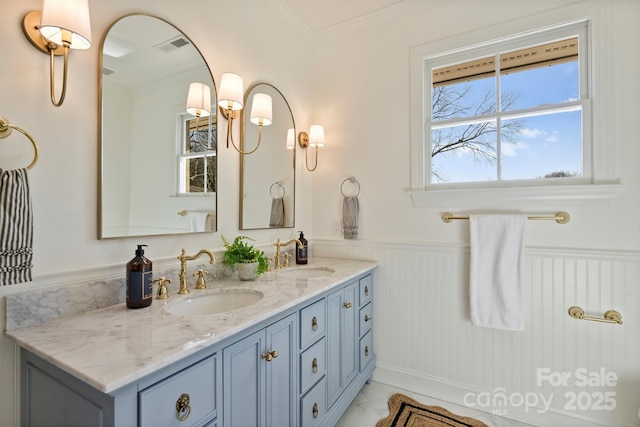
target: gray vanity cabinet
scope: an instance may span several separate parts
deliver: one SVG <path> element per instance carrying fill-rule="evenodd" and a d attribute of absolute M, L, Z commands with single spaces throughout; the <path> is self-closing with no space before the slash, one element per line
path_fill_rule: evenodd
<path fill-rule="evenodd" d="M 292 314 L 287 317 L 223 349 L 223 426 L 228 427 L 261 426 L 293 426 L 297 417 L 297 393 L 295 380 L 297 376 L 297 325 L 296 314 Z"/>

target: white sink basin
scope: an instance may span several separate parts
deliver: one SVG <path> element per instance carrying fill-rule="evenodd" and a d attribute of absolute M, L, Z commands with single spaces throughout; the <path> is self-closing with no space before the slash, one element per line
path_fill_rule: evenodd
<path fill-rule="evenodd" d="M 284 277 L 293 278 L 311 278 L 322 277 L 330 275 L 336 272 L 334 269 L 327 267 L 291 267 L 279 271 L 279 275 Z"/>
<path fill-rule="evenodd" d="M 199 296 L 190 297 L 168 305 L 166 310 L 170 313 L 180 315 L 209 315 L 222 313 L 246 307 L 259 301 L 264 297 L 262 292 L 250 290 L 226 290 Z"/>

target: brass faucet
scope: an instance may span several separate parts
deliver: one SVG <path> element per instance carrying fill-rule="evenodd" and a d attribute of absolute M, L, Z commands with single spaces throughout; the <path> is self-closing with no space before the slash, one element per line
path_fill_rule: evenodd
<path fill-rule="evenodd" d="M 281 269 L 280 260 L 281 247 L 287 246 L 288 245 L 294 242 L 298 242 L 298 246 L 301 250 L 303 247 L 301 241 L 297 239 L 293 239 L 285 243 L 281 243 L 279 238 L 278 238 L 275 244 L 276 248 L 275 261 L 275 265 L 274 269 L 277 270 Z"/>
<path fill-rule="evenodd" d="M 198 258 L 203 254 L 207 254 L 210 258 L 210 264 L 215 264 L 215 258 L 212 252 L 206 249 L 202 249 L 196 254 L 192 256 L 187 256 L 184 248 L 183 247 L 181 254 L 178 258 L 181 263 L 181 268 L 179 276 L 179 281 L 180 285 L 179 289 L 178 294 L 188 294 L 189 292 L 187 286 L 186 271 L 186 267 L 187 261 L 194 260 Z"/>

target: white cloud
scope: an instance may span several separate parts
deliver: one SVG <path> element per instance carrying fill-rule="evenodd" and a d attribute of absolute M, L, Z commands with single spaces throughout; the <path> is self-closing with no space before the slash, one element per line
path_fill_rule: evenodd
<path fill-rule="evenodd" d="M 543 133 L 542 131 L 536 128 L 532 129 L 528 128 L 524 128 L 520 131 L 520 135 L 526 138 L 536 138 L 542 135 Z"/>
<path fill-rule="evenodd" d="M 555 142 L 559 141 L 559 132 L 557 131 L 553 131 L 550 135 L 545 138 L 545 141 L 550 142 Z"/>
<path fill-rule="evenodd" d="M 507 157 L 514 157 L 517 155 L 517 151 L 529 149 L 529 145 L 522 142 L 511 143 L 509 142 L 503 142 L 501 149 L 502 156 Z"/>

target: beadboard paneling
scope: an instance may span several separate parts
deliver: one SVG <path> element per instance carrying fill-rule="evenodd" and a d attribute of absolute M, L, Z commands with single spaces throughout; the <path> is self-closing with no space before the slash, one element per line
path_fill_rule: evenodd
<path fill-rule="evenodd" d="M 469 251 L 467 246 L 407 244 L 313 240 L 313 252 L 315 256 L 366 259 L 380 262 L 376 281 L 375 336 L 378 365 L 386 374 L 397 372 L 399 377 L 414 376 L 414 386 L 429 390 L 437 397 L 463 402 L 466 392 L 489 393 L 493 397 L 501 390 L 509 396 L 538 394 L 551 401 L 550 410 L 543 413 L 514 406 L 477 408 L 488 412 L 506 410 L 503 414 L 541 425 L 557 425 L 564 419 L 568 425 L 595 423 L 605 425 L 640 425 L 640 361 L 640 319 L 637 312 L 640 307 L 640 258 L 639 253 L 541 248 L 526 248 L 523 289 L 524 331 L 519 332 L 473 327 L 469 317 L 468 270 Z M 573 305 L 581 306 L 588 315 L 601 317 L 606 310 L 615 309 L 623 315 L 623 326 L 572 319 L 566 310 Z M 593 404 L 603 392 L 614 392 L 616 410 L 572 410 L 568 405 L 572 394 L 582 397 L 582 405 L 591 398 Z M 599 373 L 601 368 L 618 376 L 616 387 L 576 386 L 578 368 L 584 368 L 588 374 Z M 553 387 L 546 381 L 538 382 L 538 368 L 548 368 L 551 373 L 570 373 L 567 384 Z M 448 388 L 454 391 L 439 393 Z"/>

